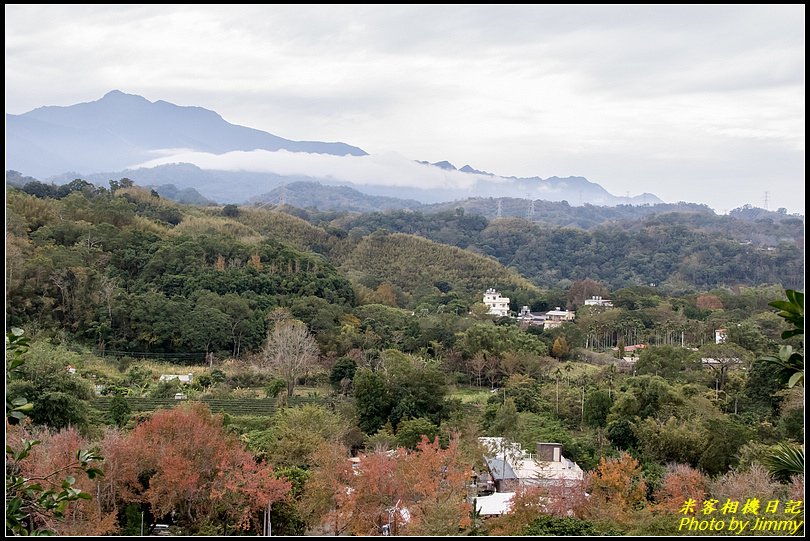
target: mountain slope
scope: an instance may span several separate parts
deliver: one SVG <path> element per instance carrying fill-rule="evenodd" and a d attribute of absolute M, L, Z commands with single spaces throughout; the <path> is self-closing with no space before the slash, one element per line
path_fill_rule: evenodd
<path fill-rule="evenodd" d="M 261 195 L 252 198 L 250 202 L 257 203 L 287 204 L 301 208 L 315 207 L 320 210 L 344 210 L 358 212 L 409 209 L 421 207 L 421 203 L 415 200 L 408 200 L 382 196 L 367 195 L 347 186 L 333 186 L 323 185 L 318 182 L 292 182 Z"/>
<path fill-rule="evenodd" d="M 463 295 L 476 296 L 490 287 L 506 290 L 522 289 L 528 291 L 536 291 L 537 287 L 512 269 L 506 268 L 495 259 L 412 235 L 379 231 L 362 239 L 345 258 L 339 268 L 347 274 L 353 283 L 373 288 L 386 281 L 401 290 L 407 296 L 417 298 L 423 289 L 441 281 L 452 285 L 453 289 Z"/>
<path fill-rule="evenodd" d="M 199 107 L 183 107 L 161 100 L 153 103 L 142 97 L 113 90 L 99 100 L 65 107 L 53 106 L 41 107 L 21 115 L 6 115 L 7 131 L 7 167 L 40 177 L 54 175 L 68 171 L 92 172 L 122 169 L 156 157 L 162 149 L 190 149 L 218 154 L 230 151 L 262 149 L 340 155 L 366 155 L 363 150 L 346 144 L 309 141 L 291 141 L 263 131 L 229 123 L 216 112 Z"/>

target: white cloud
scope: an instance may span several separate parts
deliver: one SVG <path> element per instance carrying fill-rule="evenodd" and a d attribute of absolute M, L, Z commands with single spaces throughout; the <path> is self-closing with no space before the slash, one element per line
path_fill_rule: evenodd
<path fill-rule="evenodd" d="M 364 185 L 430 188 L 439 187 L 468 189 L 478 180 L 501 182 L 500 178 L 462 173 L 416 162 L 395 153 L 361 156 L 339 156 L 309 153 L 295 153 L 284 150 L 276 151 L 259 150 L 245 151 L 234 151 L 221 154 L 215 154 L 179 149 L 159 150 L 161 156 L 147 162 L 133 165 L 132 168 L 155 166 L 174 163 L 190 163 L 204 169 L 235 171 L 252 171 L 272 173 L 288 176 L 299 175 Z"/>

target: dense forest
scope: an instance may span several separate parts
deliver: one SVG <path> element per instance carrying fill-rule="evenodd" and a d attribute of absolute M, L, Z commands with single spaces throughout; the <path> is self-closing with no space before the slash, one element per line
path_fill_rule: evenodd
<path fill-rule="evenodd" d="M 590 224 L 487 217 L 461 207 L 433 212 L 350 213 L 288 207 L 186 206 L 122 179 L 102 188 L 78 179 L 61 187 L 31 182 L 6 191 L 7 446 L 7 534 L 49 530 L 61 535 L 139 535 L 169 524 L 174 533 L 211 535 L 263 532 L 269 512 L 273 534 L 355 534 L 470 535 L 677 535 L 685 501 L 778 501 L 769 518 L 792 522 L 804 489 L 803 300 L 787 290 L 803 290 L 803 218 L 763 216 L 744 208 L 722 217 L 700 211 L 647 213 Z M 556 442 L 584 474 L 572 486 L 517 488 L 508 513 L 490 518 L 475 512 L 469 472 L 486 473 L 480 436 L 501 436 L 531 451 L 538 442 Z M 520 324 L 514 317 L 491 317 L 481 299 L 489 287 L 510 298 L 510 311 L 569 309 L 576 319 L 553 328 Z M 593 295 L 612 300 L 612 306 L 587 306 Z M 58 479 L 52 488 L 36 479 Z"/>

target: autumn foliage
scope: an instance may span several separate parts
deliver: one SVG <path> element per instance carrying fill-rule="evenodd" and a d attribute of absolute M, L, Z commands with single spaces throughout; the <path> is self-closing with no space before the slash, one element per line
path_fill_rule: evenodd
<path fill-rule="evenodd" d="M 89 448 L 89 442 L 74 428 L 68 428 L 56 433 L 51 433 L 44 429 L 31 429 L 27 428 L 15 428 L 7 433 L 7 443 L 17 448 L 21 439 L 36 439 L 42 442 L 38 445 L 34 446 L 28 458 L 14 465 L 20 468 L 20 473 L 31 480 L 36 479 L 45 488 L 56 488 L 68 474 L 76 480 L 72 487 L 96 496 L 96 482 L 83 475 L 78 474 L 75 467 L 77 449 Z M 58 520 L 51 514 L 35 514 L 30 517 L 32 527 L 49 530 L 60 536 L 87 535 L 108 535 L 117 533 L 118 529 L 115 514 L 102 506 L 100 502 L 81 499 L 67 504 L 63 520 Z"/>
<path fill-rule="evenodd" d="M 557 483 L 547 486 L 518 486 L 509 508 L 509 512 L 491 520 L 489 532 L 493 535 L 522 535 L 527 526 L 542 516 L 565 517 L 580 517 L 588 503 L 584 482 L 580 480 L 571 480 L 561 483 Z"/>
<path fill-rule="evenodd" d="M 211 415 L 206 406 L 198 405 L 158 411 L 148 420 L 139 425 L 126 437 L 111 432 L 101 443 L 106 468 L 105 493 L 114 494 L 114 499 L 121 504 L 132 503 L 148 504 L 153 516 L 161 518 L 175 511 L 175 521 L 191 525 L 203 522 L 223 522 L 240 531 L 255 527 L 260 513 L 267 505 L 284 497 L 290 487 L 289 483 L 275 478 L 270 467 L 256 462 L 235 437 L 224 432 L 221 417 Z"/>
<path fill-rule="evenodd" d="M 379 535 L 386 524 L 392 534 L 427 535 L 455 535 L 470 524 L 471 507 L 466 498 L 466 486 L 469 476 L 468 466 L 462 461 L 457 438 L 452 438 L 446 450 L 440 446 L 438 438 L 432 442 L 424 437 L 414 452 L 402 448 L 388 452 L 376 452 L 361 456 L 359 462 L 352 468 L 345 450 L 335 452 L 335 446 L 322 446 L 315 455 L 316 466 L 308 483 L 305 500 L 309 500 L 313 520 L 319 521 L 328 532 L 338 534 L 347 532 L 357 535 Z"/>
<path fill-rule="evenodd" d="M 587 478 L 588 492 L 591 496 L 586 511 L 586 518 L 597 520 L 608 520 L 620 525 L 629 526 L 632 522 L 633 511 L 644 505 L 646 501 L 646 487 L 640 463 L 627 453 L 623 453 L 620 457 L 607 459 L 602 457 L 597 468 L 588 474 Z"/>
<path fill-rule="evenodd" d="M 656 509 L 673 513 L 677 513 L 688 499 L 699 502 L 703 501 L 707 490 L 707 479 L 701 472 L 687 465 L 677 464 L 668 466 L 660 487 L 655 491 Z"/>

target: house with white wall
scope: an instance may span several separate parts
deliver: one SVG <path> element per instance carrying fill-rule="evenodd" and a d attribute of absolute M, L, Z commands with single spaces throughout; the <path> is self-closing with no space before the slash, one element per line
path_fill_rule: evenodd
<path fill-rule="evenodd" d="M 573 321 L 575 317 L 575 313 L 567 310 L 561 310 L 559 306 L 553 310 L 546 312 L 546 318 L 544 322 L 544 329 L 546 330 L 558 327 L 563 323 Z"/>
<path fill-rule="evenodd" d="M 600 296 L 592 296 L 591 298 L 584 301 L 584 306 L 598 306 L 612 308 L 613 304 L 612 300 L 608 299 L 604 299 Z"/>
<path fill-rule="evenodd" d="M 483 297 L 483 302 L 488 308 L 488 314 L 500 317 L 508 316 L 509 312 L 509 308 L 510 298 L 502 297 L 498 291 L 493 288 L 488 288 Z"/>

